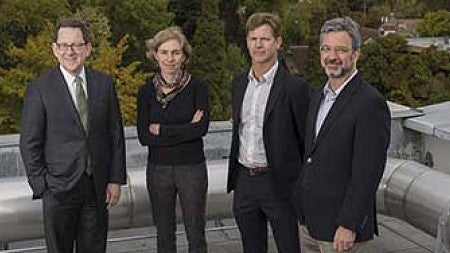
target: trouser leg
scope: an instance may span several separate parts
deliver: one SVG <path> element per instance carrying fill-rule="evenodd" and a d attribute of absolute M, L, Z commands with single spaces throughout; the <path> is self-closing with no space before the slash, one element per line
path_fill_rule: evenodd
<path fill-rule="evenodd" d="M 159 253 L 176 253 L 176 235 L 175 237 L 176 225 L 175 207 L 176 199 L 176 190 L 173 178 L 173 170 L 171 166 L 159 165 L 149 165 L 147 172 L 147 187 L 149 194 L 152 207 L 152 213 L 154 222 L 157 228 L 157 245 Z"/>
<path fill-rule="evenodd" d="M 83 182 L 84 198 L 84 203 L 80 215 L 80 221 L 78 225 L 76 244 L 76 253 L 97 253 L 106 252 L 107 231 L 108 225 L 108 213 L 104 198 L 100 199 L 95 194 L 94 185 L 92 179 L 86 177 Z"/>
<path fill-rule="evenodd" d="M 263 253 L 267 252 L 267 221 L 266 217 L 259 207 L 254 197 L 254 189 L 252 189 L 253 185 L 255 179 L 248 176 L 242 173 L 240 173 L 235 185 L 234 193 L 233 208 L 234 215 L 242 238 L 243 248 L 245 253 Z"/>
<path fill-rule="evenodd" d="M 183 216 L 184 224 L 189 244 L 189 253 L 202 253 L 207 252 L 207 249 L 205 235 L 205 218 L 206 198 L 208 183 L 207 172 L 205 162 L 193 165 L 183 165 L 175 169 L 178 193 L 180 200 L 181 208 Z"/>

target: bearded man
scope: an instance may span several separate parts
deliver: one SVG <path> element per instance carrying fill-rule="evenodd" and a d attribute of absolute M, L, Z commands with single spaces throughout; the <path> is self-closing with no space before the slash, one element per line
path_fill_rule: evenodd
<path fill-rule="evenodd" d="M 375 195 L 384 170 L 390 137 L 390 114 L 385 100 L 376 89 L 363 80 L 356 67 L 360 54 L 361 39 L 358 25 L 351 19 L 346 17 L 333 19 L 325 22 L 321 29 L 320 42 L 320 52 L 321 64 L 329 78 L 326 84 L 311 94 L 305 133 L 305 158 L 297 186 L 296 202 L 300 226 L 300 238 L 303 253 L 318 252 L 322 253 L 337 252 L 371 252 L 369 241 L 377 231 L 375 203 Z"/>

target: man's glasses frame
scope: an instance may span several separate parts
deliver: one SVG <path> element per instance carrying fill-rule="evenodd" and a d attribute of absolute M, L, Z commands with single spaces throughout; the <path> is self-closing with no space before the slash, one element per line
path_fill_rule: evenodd
<path fill-rule="evenodd" d="M 78 52 L 82 50 L 87 44 L 86 42 L 81 42 L 83 43 L 55 43 L 58 49 L 65 52 L 69 50 L 69 48 L 73 50 L 74 51 Z"/>
<path fill-rule="evenodd" d="M 339 46 L 333 47 L 327 45 L 323 45 L 321 46 L 320 47 L 320 52 L 323 53 L 327 54 L 333 51 L 337 53 L 337 54 L 344 55 L 349 53 L 353 53 L 353 51 L 351 48 L 343 46 Z"/>

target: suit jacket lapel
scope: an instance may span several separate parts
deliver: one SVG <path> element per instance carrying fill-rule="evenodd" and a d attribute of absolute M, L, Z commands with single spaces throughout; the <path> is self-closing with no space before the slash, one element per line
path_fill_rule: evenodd
<path fill-rule="evenodd" d="M 241 78 L 238 81 L 237 79 L 236 96 L 236 108 L 233 120 L 238 123 L 241 119 L 241 112 L 243 100 L 244 98 L 248 83 L 247 75 L 243 74 Z"/>
<path fill-rule="evenodd" d="M 54 70 L 54 77 L 53 75 L 54 80 L 53 82 L 55 85 L 55 91 L 60 94 L 59 98 L 61 98 L 61 105 L 67 109 L 66 111 L 70 113 L 72 117 L 71 117 L 75 122 L 79 129 L 84 132 L 84 130 L 79 115 L 72 97 L 68 88 L 68 84 L 66 82 L 62 73 L 59 68 L 59 64 Z"/>
<path fill-rule="evenodd" d="M 351 98 L 359 86 L 358 85 L 360 82 L 360 77 L 358 73 L 344 88 L 337 98 L 324 121 L 316 139 L 315 143 L 319 142 L 321 138 L 326 135 L 332 125 L 337 119 L 341 113 L 341 112 L 351 100 Z"/>
<path fill-rule="evenodd" d="M 281 87 L 286 77 L 286 70 L 279 64 L 278 68 L 273 81 L 266 106 L 264 117 L 264 123 L 273 111 L 276 105 L 277 101 L 281 91 Z"/>
<path fill-rule="evenodd" d="M 315 142 L 316 136 L 316 127 L 317 115 L 323 95 L 322 91 L 324 86 L 319 87 L 321 88 L 316 88 L 312 94 L 311 97 L 308 115 L 306 130 L 305 150 L 311 150 L 312 147 Z"/>
<path fill-rule="evenodd" d="M 95 109 L 94 103 L 98 97 L 99 93 L 99 89 L 100 85 L 96 85 L 97 80 L 96 80 L 95 76 L 91 70 L 85 67 L 87 83 L 88 104 L 88 133 L 91 128 L 92 124 L 92 119 L 95 112 L 94 113 Z"/>

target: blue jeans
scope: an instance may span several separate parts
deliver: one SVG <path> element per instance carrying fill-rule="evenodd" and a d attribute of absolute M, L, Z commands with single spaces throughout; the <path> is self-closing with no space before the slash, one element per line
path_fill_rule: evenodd
<path fill-rule="evenodd" d="M 178 165 L 167 165 L 149 164 L 147 168 L 147 187 L 151 201 L 153 218 L 157 228 L 157 244 L 158 252 L 163 253 L 176 253 L 176 238 L 175 234 L 176 228 L 176 197 L 179 196 L 186 234 L 189 244 L 189 253 L 198 253 L 207 252 L 205 233 L 205 218 L 206 198 L 208 182 L 206 164 L 203 162 L 198 164 Z"/>

